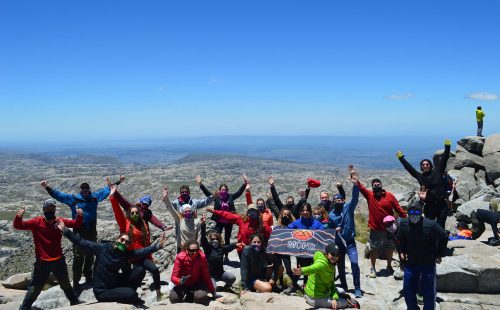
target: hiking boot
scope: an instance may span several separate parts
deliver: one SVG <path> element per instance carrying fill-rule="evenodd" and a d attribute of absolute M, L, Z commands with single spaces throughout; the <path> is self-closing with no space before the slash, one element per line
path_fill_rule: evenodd
<path fill-rule="evenodd" d="M 289 287 L 283 291 L 283 294 L 287 295 L 291 295 L 291 294 L 296 292 L 297 291 L 297 287 L 293 286 L 291 286 Z"/>
<path fill-rule="evenodd" d="M 500 244 L 500 239 L 498 239 L 492 238 L 492 239 L 488 241 L 488 244 L 491 246 L 499 246 Z"/>
<path fill-rule="evenodd" d="M 354 296 L 357 298 L 359 298 L 363 297 L 363 294 L 360 288 L 356 288 L 354 292 Z"/>
<path fill-rule="evenodd" d="M 386 268 L 386 272 L 390 275 L 394 274 L 395 271 L 394 270 L 392 267 L 393 266 L 389 266 Z"/>
<path fill-rule="evenodd" d="M 375 278 L 377 277 L 376 272 L 376 270 L 373 266 L 370 270 L 370 274 L 369 277 L 371 278 Z"/>

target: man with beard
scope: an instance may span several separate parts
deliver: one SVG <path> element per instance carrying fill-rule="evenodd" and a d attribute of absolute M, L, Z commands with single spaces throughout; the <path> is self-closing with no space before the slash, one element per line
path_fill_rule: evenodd
<path fill-rule="evenodd" d="M 31 230 L 35 247 L 36 260 L 34 266 L 32 278 L 23 301 L 20 307 L 21 310 L 30 309 L 32 305 L 36 300 L 50 274 L 53 273 L 71 305 L 77 304 L 78 300 L 73 290 L 69 281 L 67 267 L 64 255 L 63 256 L 61 245 L 62 234 L 57 227 L 57 222 L 63 222 L 69 227 L 77 227 L 81 225 L 82 221 L 83 213 L 81 209 L 76 210 L 76 219 L 73 220 L 61 218 L 55 216 L 56 208 L 56 201 L 53 199 L 47 199 L 43 205 L 43 210 L 44 216 L 40 216 L 23 222 L 24 208 L 18 211 L 13 222 L 13 228 L 21 230 Z"/>
<path fill-rule="evenodd" d="M 83 224 L 79 227 L 73 229 L 74 232 L 79 234 L 84 239 L 96 242 L 97 238 L 96 222 L 97 218 L 97 209 L 98 203 L 107 198 L 110 192 L 110 187 L 112 184 L 107 177 L 106 181 L 108 185 L 93 193 L 88 183 L 82 183 L 80 186 L 80 192 L 76 194 L 68 194 L 48 186 L 48 181 L 44 180 L 39 184 L 48 192 L 50 196 L 60 202 L 69 206 L 71 210 L 73 219 L 76 219 L 77 209 L 83 210 Z M 73 246 L 73 287 L 75 291 L 79 291 L 79 282 L 82 275 L 82 270 L 87 283 L 92 282 L 92 268 L 94 261 L 94 255 L 86 252 L 81 248 L 77 246 Z M 120 181 L 114 183 L 117 185 L 126 178 L 120 175 Z"/>
<path fill-rule="evenodd" d="M 269 175 L 268 182 L 269 180 L 271 194 L 279 213 L 284 208 L 291 210 L 295 218 L 300 218 L 300 208 L 303 204 L 307 202 L 310 190 L 310 186 L 309 183 L 304 193 L 297 204 L 294 203 L 294 199 L 292 196 L 288 196 L 284 205 L 279 197 L 278 193 L 274 185 L 275 181 L 273 177 Z"/>
<path fill-rule="evenodd" d="M 400 242 L 401 252 L 400 257 L 401 261 L 405 262 L 403 288 L 405 301 L 408 309 L 419 309 L 417 302 L 417 290 L 421 287 L 425 310 L 435 309 L 436 289 L 436 263 L 441 263 L 441 257 L 445 254 L 448 238 L 446 231 L 439 226 L 436 222 L 422 216 L 422 211 L 425 199 L 426 201 L 427 190 L 422 186 L 418 194 L 420 200 L 415 202 L 408 210 L 408 218 L 401 220 L 398 235 Z"/>
<path fill-rule="evenodd" d="M 393 273 L 394 271 L 391 265 L 393 252 L 395 247 L 395 245 L 392 239 L 388 239 L 386 228 L 383 221 L 386 216 L 391 216 L 396 212 L 400 215 L 398 216 L 405 218 L 406 214 L 399 204 L 397 200 L 392 193 L 388 192 L 383 189 L 381 180 L 377 179 L 373 179 L 371 183 L 372 185 L 372 192 L 366 188 L 359 182 L 358 183 L 361 193 L 367 201 L 369 214 L 368 225 L 370 229 L 369 241 L 370 249 L 371 268 L 370 277 L 375 279 L 376 275 L 376 260 L 381 250 L 385 250 L 387 262 L 387 271 Z"/>

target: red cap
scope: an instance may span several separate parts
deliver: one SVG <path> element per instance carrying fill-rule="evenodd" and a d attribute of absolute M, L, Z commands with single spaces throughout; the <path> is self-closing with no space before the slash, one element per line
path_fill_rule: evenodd
<path fill-rule="evenodd" d="M 321 184 L 322 183 L 318 180 L 312 179 L 313 178 L 308 178 L 307 180 L 308 186 L 312 188 L 316 188 L 320 186 Z"/>

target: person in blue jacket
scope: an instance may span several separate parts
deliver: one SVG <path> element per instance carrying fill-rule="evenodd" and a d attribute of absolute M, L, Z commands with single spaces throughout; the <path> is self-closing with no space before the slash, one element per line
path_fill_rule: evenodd
<path fill-rule="evenodd" d="M 48 181 L 44 180 L 39 184 L 48 192 L 50 196 L 58 201 L 67 205 L 70 207 L 73 220 L 77 215 L 77 209 L 83 209 L 83 224 L 78 228 L 74 228 L 73 231 L 79 234 L 81 238 L 95 242 L 97 241 L 97 232 L 96 228 L 97 210 L 98 203 L 107 198 L 110 193 L 110 186 L 112 184 L 107 177 L 106 181 L 108 185 L 98 191 L 92 192 L 88 183 L 82 183 L 80 186 L 80 192 L 75 194 L 68 194 L 48 186 Z M 84 251 L 82 247 L 75 245 L 73 247 L 73 264 L 72 268 L 73 274 L 73 286 L 75 291 L 79 291 L 79 283 L 83 272 L 87 283 L 91 283 L 93 274 L 92 269 L 94 261 L 94 254 L 89 252 Z M 114 184 L 118 184 L 126 178 L 120 175 L 120 180 Z"/>
<path fill-rule="evenodd" d="M 335 242 L 338 246 L 340 250 L 340 255 L 337 267 L 342 288 L 347 292 L 347 286 L 345 270 L 345 255 L 347 254 L 351 263 L 351 267 L 355 289 L 354 295 L 358 298 L 363 296 L 360 286 L 360 269 L 358 263 L 358 255 L 354 237 L 356 236 L 354 216 L 354 211 L 358 203 L 359 193 L 358 174 L 352 165 L 349 165 L 350 180 L 353 184 L 352 195 L 351 201 L 345 203 L 345 199 L 339 194 L 335 195 L 333 199 L 334 206 L 329 214 L 330 224 L 329 228 L 337 230 L 335 237 Z"/>
<path fill-rule="evenodd" d="M 312 207 L 308 202 L 304 202 L 300 208 L 300 218 L 288 225 L 288 229 L 301 229 L 316 230 L 320 230 L 324 229 L 322 223 L 313 217 Z M 300 277 L 301 276 L 294 276 L 292 279 L 292 285 L 284 291 L 284 294 L 289 295 L 297 291 L 299 287 L 297 283 Z M 296 257 L 297 265 L 301 267 L 310 266 L 313 262 L 313 258 L 308 258 Z M 308 279 L 308 276 L 304 276 L 304 287 Z"/>

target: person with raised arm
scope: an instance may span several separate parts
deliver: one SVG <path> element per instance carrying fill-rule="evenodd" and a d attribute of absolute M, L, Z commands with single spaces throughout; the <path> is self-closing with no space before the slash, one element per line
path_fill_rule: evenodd
<path fill-rule="evenodd" d="M 227 184 L 221 184 L 218 189 L 217 193 L 214 197 L 214 210 L 219 210 L 229 212 L 236 213 L 234 202 L 239 197 L 243 194 L 248 183 L 249 183 L 246 174 L 243 174 L 243 183 L 238 190 L 234 193 L 229 193 Z M 224 240 L 225 244 L 229 244 L 232 232 L 233 224 L 228 220 L 220 217 L 214 213 L 211 217 L 212 220 L 216 222 L 215 228 L 220 234 L 224 229 Z M 208 197 L 214 196 L 206 187 L 200 187 L 205 195 Z M 227 261 L 227 254 L 225 258 Z"/>
<path fill-rule="evenodd" d="M 424 159 L 420 161 L 420 172 L 415 169 L 405 158 L 402 152 L 398 151 L 396 155 L 404 167 L 418 182 L 420 186 L 424 186 L 428 191 L 425 202 L 424 213 L 425 217 L 434 220 L 444 229 L 448 214 L 448 205 L 446 201 L 448 182 L 443 177 L 445 174 L 447 164 L 450 154 L 451 141 L 447 139 L 444 142 L 444 152 L 440 157 L 434 168 L 432 161 L 428 159 Z"/>
<path fill-rule="evenodd" d="M 96 298 L 99 302 L 116 302 L 130 304 L 139 304 L 143 303 L 136 291 L 138 287 L 140 287 L 145 275 L 145 269 L 139 266 L 132 269 L 129 268 L 129 261 L 147 256 L 165 246 L 167 239 L 163 232 L 160 239 L 147 247 L 134 250 L 128 250 L 131 240 L 128 234 L 124 233 L 120 234 L 114 243 L 100 243 L 91 241 L 81 238 L 79 234 L 74 233 L 66 228 L 63 221 L 59 221 L 57 226 L 64 236 L 69 239 L 72 243 L 79 246 L 86 251 L 96 255 L 93 278 L 93 291 Z"/>
<path fill-rule="evenodd" d="M 20 310 L 31 309 L 32 304 L 35 302 L 51 273 L 53 273 L 57 280 L 60 287 L 72 305 L 78 304 L 78 299 L 69 281 L 67 266 L 65 258 L 62 252 L 61 243 L 62 236 L 61 232 L 57 227 L 57 222 L 63 222 L 69 227 L 77 227 L 81 225 L 83 221 L 83 211 L 80 209 L 76 209 L 76 219 L 68 219 L 56 217 L 56 201 L 53 199 L 47 199 L 43 205 L 43 212 L 44 216 L 39 216 L 23 222 L 24 208 L 17 212 L 13 222 L 13 228 L 20 230 L 29 230 L 32 232 L 35 249 L 36 260 L 34 266 L 31 279 L 26 294 L 20 307 Z"/>
<path fill-rule="evenodd" d="M 111 181 L 106 177 L 106 186 L 92 193 L 89 183 L 82 183 L 80 186 L 80 193 L 72 194 L 65 193 L 57 189 L 54 189 L 48 186 L 48 180 L 41 181 L 41 186 L 47 191 L 50 196 L 60 202 L 69 206 L 71 210 L 73 220 L 76 216 L 77 209 L 83 210 L 83 224 L 72 231 L 79 234 L 84 239 L 92 241 L 97 241 L 97 204 L 107 198 L 110 192 Z M 73 246 L 73 264 L 72 268 L 73 274 L 73 286 L 76 291 L 79 291 L 79 283 L 83 272 L 86 282 L 90 283 L 92 280 L 92 268 L 94 261 L 94 255 L 86 252 L 77 246 Z M 119 181 L 115 182 L 116 185 L 120 184 L 126 177 L 120 176 Z"/>
<path fill-rule="evenodd" d="M 168 197 L 169 191 L 167 186 L 163 186 L 162 199 L 167 209 L 172 216 L 178 228 L 176 232 L 177 249 L 177 253 L 180 253 L 183 247 L 184 243 L 190 240 L 199 240 L 200 224 L 206 220 L 205 217 L 198 219 L 197 211 L 192 206 L 188 204 L 184 204 L 181 206 L 179 212 L 175 210 L 173 205 L 170 201 Z"/>
<path fill-rule="evenodd" d="M 347 254 L 351 263 L 351 268 L 353 277 L 353 281 L 355 289 L 354 295 L 358 298 L 363 296 L 360 285 L 360 269 L 358 263 L 358 256 L 355 239 L 356 233 L 354 215 L 354 211 L 358 203 L 359 193 L 358 178 L 358 174 L 352 164 L 348 168 L 350 176 L 349 180 L 353 183 L 352 196 L 351 201 L 345 203 L 345 197 L 343 197 L 339 194 L 335 195 L 333 201 L 333 208 L 329 214 L 330 222 L 330 228 L 336 230 L 335 241 L 340 250 L 338 265 L 339 276 L 342 288 L 347 292 L 347 284 L 345 270 L 345 256 Z"/>
<path fill-rule="evenodd" d="M 287 196 L 286 200 L 284 205 L 279 197 L 278 193 L 275 187 L 275 181 L 274 177 L 270 176 L 269 175 L 268 180 L 270 187 L 271 194 L 274 201 L 279 212 L 284 208 L 288 208 L 291 211 L 295 218 L 300 218 L 300 207 L 307 201 L 310 191 L 309 182 L 304 192 L 298 192 L 301 196 L 300 200 L 299 200 L 296 205 L 293 196 Z"/>
<path fill-rule="evenodd" d="M 272 227 L 274 223 L 272 211 L 266 206 L 266 201 L 262 198 L 258 198 L 256 201 L 255 205 L 257 209 L 260 213 L 262 218 L 263 224 Z M 252 205 L 253 201 L 250 189 L 251 187 L 250 183 L 247 183 L 245 191 L 245 194 L 247 206 Z"/>
<path fill-rule="evenodd" d="M 119 195 L 116 185 L 112 185 L 111 192 L 109 197 L 115 217 L 119 227 L 120 233 L 129 235 L 131 240 L 128 250 L 134 250 L 144 248 L 151 244 L 149 227 L 143 218 L 138 205 L 133 205 L 127 209 L 126 216 L 120 207 L 117 197 Z M 134 265 L 134 268 L 140 267 L 146 269 L 152 274 L 153 280 L 153 286 L 157 295 L 157 301 L 162 300 L 163 296 L 160 290 L 160 272 L 158 268 L 154 263 L 151 254 L 147 257 L 143 257 L 129 261 Z"/>

